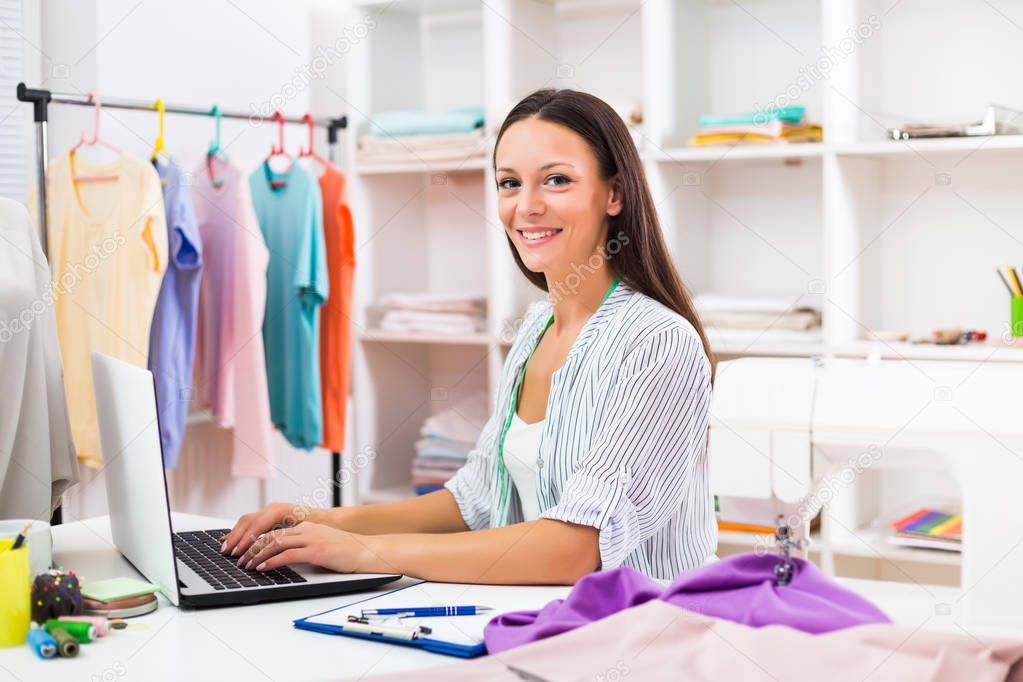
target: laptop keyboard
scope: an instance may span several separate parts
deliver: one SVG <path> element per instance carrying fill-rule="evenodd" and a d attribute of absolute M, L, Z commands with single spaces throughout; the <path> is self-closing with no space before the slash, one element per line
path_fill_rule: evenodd
<path fill-rule="evenodd" d="M 245 570 L 237 566 L 237 558 L 220 554 L 221 538 L 228 533 L 231 529 L 215 529 L 211 530 L 174 533 L 174 544 L 176 557 L 206 581 L 214 590 L 228 590 L 277 585 L 283 585 L 308 582 L 303 577 L 287 566 L 264 572 L 252 570 Z"/>

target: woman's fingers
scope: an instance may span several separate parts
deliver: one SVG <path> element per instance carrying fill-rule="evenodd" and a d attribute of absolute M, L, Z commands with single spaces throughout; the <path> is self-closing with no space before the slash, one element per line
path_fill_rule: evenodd
<path fill-rule="evenodd" d="M 225 538 L 221 549 L 222 553 L 237 556 L 244 553 L 260 535 L 272 527 L 276 521 L 276 515 L 271 508 L 267 507 L 259 512 L 243 515 Z"/>
<path fill-rule="evenodd" d="M 302 562 L 309 562 L 311 557 L 309 547 L 298 547 L 285 550 L 257 564 L 254 568 L 260 571 L 267 571 L 275 569 L 285 565 Z"/>
<path fill-rule="evenodd" d="M 255 518 L 256 514 L 249 514 L 241 517 L 235 526 L 226 537 L 222 547 L 223 552 L 235 556 L 245 551 L 258 536 L 261 531 L 257 531 L 258 524 Z"/>
<path fill-rule="evenodd" d="M 221 548 L 221 552 L 226 554 L 231 552 L 244 532 L 248 525 L 248 521 L 249 515 L 242 515 L 231 530 L 224 536 Z"/>
<path fill-rule="evenodd" d="M 285 550 L 305 545 L 301 534 L 293 529 L 287 530 L 281 529 L 264 533 L 240 558 L 238 565 L 248 569 L 255 567 L 267 559 Z"/>

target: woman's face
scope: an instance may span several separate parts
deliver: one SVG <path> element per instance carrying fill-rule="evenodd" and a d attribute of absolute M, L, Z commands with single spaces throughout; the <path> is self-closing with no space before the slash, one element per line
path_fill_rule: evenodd
<path fill-rule="evenodd" d="M 605 238 L 607 216 L 619 214 L 621 205 L 610 184 L 600 178 L 597 160 L 583 138 L 566 127 L 533 117 L 513 123 L 505 132 L 496 151 L 496 174 L 499 213 L 506 231 L 526 267 L 532 272 L 542 272 L 553 278 L 563 278 L 574 265 L 587 265 L 592 255 L 601 254 Z"/>

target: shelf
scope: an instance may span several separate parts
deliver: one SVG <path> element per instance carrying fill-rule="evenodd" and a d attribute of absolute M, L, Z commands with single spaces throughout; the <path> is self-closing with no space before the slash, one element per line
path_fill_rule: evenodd
<path fill-rule="evenodd" d="M 807 357 L 825 354 L 826 347 L 822 344 L 751 344 L 734 343 L 716 344 L 712 343 L 711 347 L 715 354 L 722 355 L 753 356 Z"/>
<path fill-rule="evenodd" d="M 479 12 L 479 0 L 358 0 L 356 6 L 364 8 L 378 8 L 382 11 L 392 11 L 397 13 L 425 15 L 464 12 Z"/>
<path fill-rule="evenodd" d="M 892 342 L 860 341 L 854 343 L 839 345 L 834 348 L 834 355 L 841 357 L 866 357 L 876 353 L 883 359 L 963 361 L 1023 362 L 1023 342 L 1015 346 L 980 343 L 963 345 L 914 344 L 907 342 Z"/>
<path fill-rule="evenodd" d="M 359 333 L 360 340 L 367 342 L 384 342 L 430 344 L 445 345 L 465 345 L 484 346 L 490 344 L 492 339 L 488 334 L 480 333 L 470 335 L 454 336 L 439 334 L 427 334 L 395 332 L 376 330 Z"/>
<path fill-rule="evenodd" d="M 908 547 L 896 545 L 888 542 L 887 530 L 866 527 L 856 530 L 856 536 L 862 541 L 855 541 L 845 544 L 829 545 L 830 551 L 836 555 L 883 559 L 894 561 L 922 563 L 951 566 L 961 566 L 961 553 L 947 550 Z"/>
<path fill-rule="evenodd" d="M 791 144 L 760 144 L 675 148 L 658 151 L 646 158 L 661 163 L 726 163 L 796 159 L 807 159 L 820 158 L 826 150 L 825 144 L 815 143 L 795 143 Z"/>
<path fill-rule="evenodd" d="M 859 143 L 835 148 L 835 153 L 840 157 L 879 158 L 896 156 L 965 155 L 976 153 L 1013 152 L 1023 150 L 1023 135 L 1003 135 L 950 138 L 932 138 L 897 141 L 884 140 Z"/>
<path fill-rule="evenodd" d="M 808 549 L 809 553 L 830 553 L 837 556 L 861 557 L 893 561 L 955 566 L 961 565 L 961 553 L 935 549 L 905 547 L 891 544 L 881 530 L 870 528 L 860 528 L 856 534 L 863 541 L 832 545 L 824 541 L 816 534 L 811 534 L 811 543 Z M 734 531 L 718 531 L 718 545 L 753 548 L 774 552 L 774 539 L 772 535 Z"/>
<path fill-rule="evenodd" d="M 426 173 L 468 173 L 483 172 L 487 167 L 490 160 L 486 157 L 474 157 L 462 160 L 422 161 L 395 163 L 362 163 L 356 162 L 352 167 L 355 173 L 366 176 L 373 175 L 415 174 Z"/>

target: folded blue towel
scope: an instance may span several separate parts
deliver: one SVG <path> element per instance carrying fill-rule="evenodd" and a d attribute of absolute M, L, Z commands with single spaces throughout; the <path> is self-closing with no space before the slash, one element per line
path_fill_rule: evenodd
<path fill-rule="evenodd" d="M 460 133 L 472 131 L 483 126 L 484 118 L 484 111 L 482 107 L 470 107 L 443 113 L 431 113 L 409 110 L 399 110 L 382 112 L 372 117 L 369 131 L 376 135 L 394 136 L 405 135 Z"/>
<path fill-rule="evenodd" d="M 714 126 L 744 124 L 762 124 L 776 120 L 788 123 L 800 123 L 805 115 L 805 105 L 794 105 L 785 107 L 764 110 L 759 112 L 753 112 L 729 116 L 704 115 L 700 117 L 700 126 Z"/>

